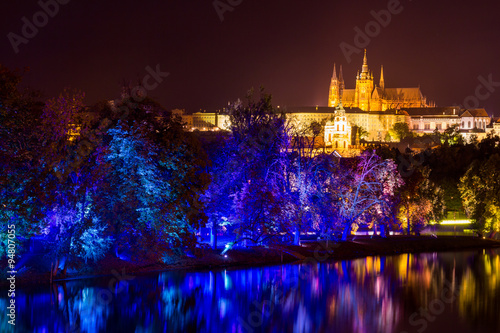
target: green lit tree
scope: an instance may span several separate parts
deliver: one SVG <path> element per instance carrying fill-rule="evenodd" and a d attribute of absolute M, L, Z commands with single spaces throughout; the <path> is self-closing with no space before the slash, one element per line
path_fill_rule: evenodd
<path fill-rule="evenodd" d="M 412 137 L 413 135 L 409 128 L 408 124 L 405 122 L 398 122 L 393 125 L 393 126 L 389 131 L 390 136 L 394 138 L 399 141 L 400 141 L 408 137 Z"/>
<path fill-rule="evenodd" d="M 474 161 L 461 179 L 458 187 L 460 191 L 464 208 L 467 214 L 473 221 L 476 228 L 482 232 L 500 231 L 500 181 L 498 175 L 498 170 L 500 170 L 500 154 L 493 154 L 486 162 Z"/>

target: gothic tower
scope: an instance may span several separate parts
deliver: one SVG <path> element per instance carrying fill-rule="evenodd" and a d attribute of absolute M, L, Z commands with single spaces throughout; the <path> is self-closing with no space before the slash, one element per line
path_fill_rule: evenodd
<path fill-rule="evenodd" d="M 330 107 L 336 107 L 338 104 L 340 100 L 340 81 L 337 77 L 336 70 L 336 65 L 334 64 L 333 74 L 331 80 L 328 105 Z"/>
<path fill-rule="evenodd" d="M 366 50 L 365 48 L 364 53 L 364 57 L 363 61 L 362 70 L 356 77 L 355 101 L 355 105 L 361 109 L 365 111 L 370 111 L 370 102 L 373 90 L 374 90 L 373 75 L 368 69 Z"/>
<path fill-rule="evenodd" d="M 342 101 L 343 94 L 345 87 L 345 85 L 343 77 L 342 65 L 340 65 L 339 82 L 339 92 L 340 104 Z"/>
<path fill-rule="evenodd" d="M 383 72 L 383 66 L 381 66 L 380 82 L 379 84 L 380 88 L 382 88 L 383 91 L 385 88 L 385 84 Z"/>

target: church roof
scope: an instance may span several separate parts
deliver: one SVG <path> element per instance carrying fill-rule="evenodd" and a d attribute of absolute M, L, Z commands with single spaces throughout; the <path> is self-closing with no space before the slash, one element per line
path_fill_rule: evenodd
<path fill-rule="evenodd" d="M 375 88 L 372 94 L 372 99 L 376 99 L 380 98 L 384 96 L 383 91 L 384 90 L 380 87 L 375 87 Z"/>
<path fill-rule="evenodd" d="M 489 117 L 485 109 L 483 108 L 479 109 L 468 109 L 463 112 L 460 116 L 463 117 Z"/>
<path fill-rule="evenodd" d="M 305 106 L 306 107 L 283 107 L 286 113 L 319 113 L 334 114 L 336 110 L 336 107 L 314 106 L 309 107 Z M 379 114 L 383 115 L 392 114 L 401 114 L 400 110 L 393 110 L 395 109 L 383 111 L 365 111 L 359 108 L 355 107 L 344 107 L 345 113 L 348 114 L 360 113 L 365 114 Z"/>
<path fill-rule="evenodd" d="M 419 100 L 423 98 L 420 88 L 417 87 L 413 88 L 384 88 L 386 89 L 376 88 L 381 90 L 378 91 L 380 97 L 389 100 Z"/>
<path fill-rule="evenodd" d="M 355 98 L 355 89 L 344 89 L 342 95 L 342 99 L 343 101 L 354 102 Z"/>
<path fill-rule="evenodd" d="M 434 117 L 441 116 L 447 117 L 452 116 L 459 116 L 460 110 L 459 106 L 451 106 L 449 107 L 444 107 L 410 108 L 402 108 L 401 110 L 407 112 L 409 116 L 413 117 L 420 116 L 430 116 Z"/>
<path fill-rule="evenodd" d="M 288 113 L 326 113 L 331 114 L 335 113 L 336 109 L 335 107 L 317 106 L 297 106 L 288 107 L 288 105 L 285 109 L 287 114 Z M 344 107 L 344 108 L 346 112 L 351 112 L 348 110 L 355 109 L 356 109 L 360 111 L 365 112 L 358 108 L 354 108 Z"/>
<path fill-rule="evenodd" d="M 472 129 L 460 129 L 459 132 L 462 133 L 485 133 L 485 130 L 483 129 L 474 128 Z"/>

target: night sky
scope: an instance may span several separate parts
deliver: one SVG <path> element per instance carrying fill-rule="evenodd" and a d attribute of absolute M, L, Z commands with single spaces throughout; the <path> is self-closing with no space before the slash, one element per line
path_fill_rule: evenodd
<path fill-rule="evenodd" d="M 85 91 L 88 104 L 104 99 L 118 99 L 123 80 L 136 82 L 148 74 L 145 67 L 155 68 L 158 64 L 161 71 L 170 73 L 158 87 L 148 92 L 149 96 L 157 100 L 166 108 L 184 108 L 191 112 L 220 108 L 244 95 L 249 88 L 263 86 L 272 95 L 275 105 L 304 106 L 326 106 L 333 63 L 342 64 L 347 88 L 353 88 L 357 71 L 361 68 L 362 53 L 352 54 L 350 63 L 340 48 L 342 41 L 356 47 L 354 27 L 364 30 L 367 23 L 375 20 L 370 11 L 388 10 L 388 1 L 305 1 L 223 0 L 219 3 L 233 3 L 232 10 L 224 12 L 222 22 L 212 1 L 129 1 L 59 0 L 68 4 L 60 5 L 59 11 L 25 44 L 20 44 L 16 55 L 8 36 L 10 32 L 22 36 L 23 16 L 33 23 L 33 16 L 42 9 L 37 1 L 3 1 L 0 6 L 1 53 L 0 62 L 12 69 L 29 66 L 30 72 L 25 77 L 25 83 L 34 88 L 41 89 L 46 97 L 55 96 L 67 86 Z M 500 15 L 498 1 L 403 0 L 400 4 L 400 13 L 391 15 L 391 22 L 372 37 L 366 46 L 369 66 L 374 72 L 377 84 L 383 64 L 386 87 L 410 87 L 420 85 L 425 96 L 440 106 L 463 104 L 466 97 L 475 96 L 480 76 L 498 83 L 498 87 L 481 88 L 480 106 L 500 117 Z"/>

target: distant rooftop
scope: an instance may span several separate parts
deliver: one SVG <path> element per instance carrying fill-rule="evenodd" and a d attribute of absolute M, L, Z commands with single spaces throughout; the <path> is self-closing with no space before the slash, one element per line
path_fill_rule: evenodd
<path fill-rule="evenodd" d="M 484 108 L 478 109 L 462 109 L 458 106 L 450 106 L 446 107 L 439 107 L 417 108 L 401 108 L 411 116 L 428 116 L 435 117 L 442 116 L 447 117 L 451 116 L 464 117 L 489 117 L 489 116 Z"/>
<path fill-rule="evenodd" d="M 402 108 L 401 110 L 406 112 L 411 116 L 459 116 L 462 111 L 459 106 L 451 106 L 447 107 L 443 107 L 411 108 Z"/>
<path fill-rule="evenodd" d="M 284 110 L 287 113 L 322 113 L 333 114 L 336 109 L 335 107 L 319 106 L 289 106 L 285 107 L 281 107 L 280 110 Z M 345 112 L 349 114 L 350 113 L 357 113 L 380 114 L 395 114 L 401 112 L 398 110 L 374 111 L 365 111 L 359 108 L 355 107 L 344 107 Z"/>

